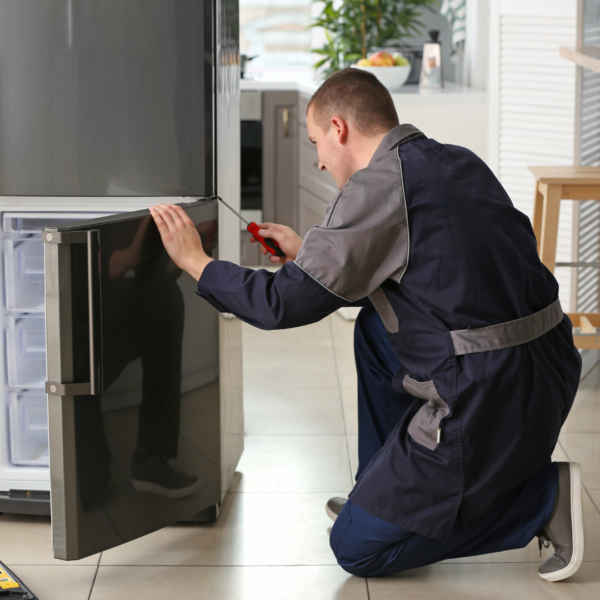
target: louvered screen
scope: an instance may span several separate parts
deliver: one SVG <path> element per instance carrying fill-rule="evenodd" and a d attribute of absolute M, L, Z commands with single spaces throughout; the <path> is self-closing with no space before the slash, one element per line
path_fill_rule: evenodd
<path fill-rule="evenodd" d="M 491 56 L 497 56 L 499 80 L 496 87 L 499 98 L 496 115 L 489 116 L 497 119 L 497 126 L 491 130 L 497 132 L 496 173 L 518 209 L 532 217 L 535 180 L 526 168 L 532 165 L 572 165 L 574 160 L 575 87 L 575 66 L 558 56 L 559 45 L 573 46 L 576 38 L 576 21 L 574 9 L 572 17 L 552 16 L 550 10 L 543 10 L 535 14 L 522 14 L 523 10 L 514 1 L 499 9 L 499 31 L 496 38 L 499 47 Z M 557 255 L 557 261 L 572 261 L 572 202 L 562 201 L 561 206 Z M 556 276 L 559 281 L 561 302 L 565 311 L 570 309 L 571 275 L 569 268 L 557 268 Z"/>
<path fill-rule="evenodd" d="M 581 82 L 580 142 L 580 164 L 588 166 L 600 166 L 600 74 L 583 68 Z M 582 262 L 600 262 L 600 202 L 587 201 L 580 204 L 578 246 L 578 260 Z M 600 312 L 600 269 L 587 267 L 578 269 L 577 280 L 577 310 L 581 312 Z M 584 19 L 583 40 L 585 46 L 600 46 L 600 21 L 598 15 L 587 14 Z"/>

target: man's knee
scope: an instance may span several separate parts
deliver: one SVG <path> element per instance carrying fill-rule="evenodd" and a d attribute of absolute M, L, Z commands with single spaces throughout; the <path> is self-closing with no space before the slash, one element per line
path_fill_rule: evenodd
<path fill-rule="evenodd" d="M 358 546 L 351 543 L 339 543 L 336 545 L 333 544 L 333 531 L 330 539 L 331 547 L 337 562 L 345 571 L 352 575 L 360 577 L 372 577 L 377 575 L 377 570 L 376 565 L 372 564 L 373 560 L 368 557 L 361 555 Z"/>
<path fill-rule="evenodd" d="M 345 547 L 341 551 L 338 546 L 338 552 L 334 550 L 334 554 L 338 563 L 345 571 L 354 576 L 367 578 L 383 576 L 399 573 L 410 568 L 398 563 L 398 561 L 390 561 L 389 552 L 385 551 L 379 552 L 370 556 L 362 555 L 360 551 L 352 551 Z"/>
<path fill-rule="evenodd" d="M 400 530 L 391 526 L 387 535 L 381 531 L 380 525 L 382 521 L 348 501 L 340 513 L 332 529 L 330 537 L 330 545 L 338 563 L 344 570 L 353 575 L 366 578 L 392 574 L 405 570 L 401 560 L 403 543 L 406 536 L 400 535 L 396 540 L 395 533 L 391 529 Z"/>

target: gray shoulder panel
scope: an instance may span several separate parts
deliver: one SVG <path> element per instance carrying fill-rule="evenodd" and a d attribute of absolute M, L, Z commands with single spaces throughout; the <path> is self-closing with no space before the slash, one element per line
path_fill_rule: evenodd
<path fill-rule="evenodd" d="M 388 278 L 399 280 L 407 266 L 409 247 L 407 213 L 401 174 L 401 166 L 397 149 L 392 149 L 379 159 L 353 175 L 336 198 L 330 203 L 324 223 L 311 229 L 304 240 L 295 262 L 299 267 L 333 293 L 349 300 L 358 300 L 372 294 Z"/>

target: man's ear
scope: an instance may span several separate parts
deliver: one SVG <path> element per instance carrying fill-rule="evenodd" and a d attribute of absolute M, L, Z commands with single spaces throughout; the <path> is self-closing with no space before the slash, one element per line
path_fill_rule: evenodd
<path fill-rule="evenodd" d="M 331 119 L 331 125 L 337 137 L 339 142 L 343 145 L 347 144 L 348 134 L 348 124 L 346 120 L 341 117 L 337 116 L 333 116 Z"/>

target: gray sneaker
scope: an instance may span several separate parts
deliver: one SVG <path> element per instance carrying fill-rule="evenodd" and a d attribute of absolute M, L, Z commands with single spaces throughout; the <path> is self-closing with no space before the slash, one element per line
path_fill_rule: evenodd
<path fill-rule="evenodd" d="M 581 469 L 578 463 L 559 462 L 558 466 L 559 472 L 558 493 L 551 518 L 548 524 L 538 536 L 540 548 L 553 546 L 554 554 L 548 558 L 540 565 L 539 570 L 540 577 L 553 582 L 568 578 L 578 570 L 583 560 L 584 548 L 584 531 L 583 522 Z"/>
<path fill-rule="evenodd" d="M 337 497 L 333 497 L 327 502 L 326 507 L 326 512 L 329 517 L 334 521 L 336 520 L 347 500 L 346 498 Z"/>

